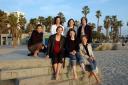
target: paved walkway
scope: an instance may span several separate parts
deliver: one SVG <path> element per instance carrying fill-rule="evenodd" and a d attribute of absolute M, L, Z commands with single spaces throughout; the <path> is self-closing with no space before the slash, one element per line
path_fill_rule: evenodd
<path fill-rule="evenodd" d="M 128 85 L 128 50 L 118 50 L 114 51 L 99 51 L 95 52 L 95 54 L 97 58 L 97 62 L 102 74 L 103 85 Z"/>
<path fill-rule="evenodd" d="M 102 85 L 128 85 L 128 49 L 123 49 L 125 50 L 121 50 L 105 51 L 95 51 L 94 53 L 97 59 L 98 66 L 101 71 L 102 75 L 102 79 L 103 83 Z M 26 47 L 25 46 L 21 46 L 17 48 L 13 48 L 9 46 L 4 46 L 6 47 L 0 47 L 0 61 L 6 60 L 23 59 L 29 59 L 33 57 L 26 56 L 28 52 Z M 41 56 L 40 54 L 40 58 L 44 58 Z"/>

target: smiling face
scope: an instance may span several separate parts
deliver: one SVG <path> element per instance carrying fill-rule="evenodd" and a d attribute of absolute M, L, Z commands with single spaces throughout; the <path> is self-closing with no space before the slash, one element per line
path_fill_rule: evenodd
<path fill-rule="evenodd" d="M 59 27 L 57 27 L 56 31 L 58 35 L 61 35 L 63 31 L 63 29 L 60 25 Z"/>
<path fill-rule="evenodd" d="M 69 35 L 71 36 L 69 37 L 75 37 L 75 32 L 74 31 L 70 31 Z"/>
<path fill-rule="evenodd" d="M 37 29 L 37 30 L 39 33 L 43 32 L 43 30 L 42 26 L 38 26 Z"/>
<path fill-rule="evenodd" d="M 69 25 L 69 27 L 73 27 L 75 23 L 74 22 L 73 20 L 70 20 Z"/>
<path fill-rule="evenodd" d="M 83 36 L 82 39 L 82 43 L 85 44 L 86 44 L 88 40 L 87 37 L 88 36 Z"/>
<path fill-rule="evenodd" d="M 56 24 L 60 24 L 61 21 L 60 18 L 56 18 Z"/>
<path fill-rule="evenodd" d="M 87 23 L 85 19 L 83 18 L 81 23 L 83 24 L 81 25 L 86 25 L 86 23 Z"/>

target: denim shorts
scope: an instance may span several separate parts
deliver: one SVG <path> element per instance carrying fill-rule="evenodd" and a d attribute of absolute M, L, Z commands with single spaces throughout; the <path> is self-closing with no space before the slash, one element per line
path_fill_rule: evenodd
<path fill-rule="evenodd" d="M 90 61 L 90 66 L 91 64 L 92 71 L 95 70 L 96 70 L 96 61 L 94 60 L 92 61 Z"/>
<path fill-rule="evenodd" d="M 72 66 L 76 65 L 76 55 L 69 54 L 69 56 L 70 62 Z"/>
<path fill-rule="evenodd" d="M 81 54 L 78 52 L 77 51 L 76 58 L 76 59 L 79 64 L 84 63 L 86 63 L 84 61 L 84 57 L 79 55 Z"/>

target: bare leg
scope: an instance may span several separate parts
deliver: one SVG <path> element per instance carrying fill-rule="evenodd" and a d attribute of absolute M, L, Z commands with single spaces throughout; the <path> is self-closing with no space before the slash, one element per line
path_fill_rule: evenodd
<path fill-rule="evenodd" d="M 85 72 L 85 67 L 84 63 L 81 63 L 80 65 L 83 72 Z"/>
<path fill-rule="evenodd" d="M 57 64 L 53 64 L 53 68 L 54 74 L 55 76 L 57 72 Z"/>
<path fill-rule="evenodd" d="M 91 72 L 91 73 L 94 77 L 96 79 L 96 83 L 99 84 L 100 84 L 100 80 L 98 76 L 97 76 L 95 72 Z"/>
<path fill-rule="evenodd" d="M 59 75 L 61 70 L 62 65 L 63 64 L 59 63 L 57 65 L 56 78 L 57 81 L 59 79 Z"/>
<path fill-rule="evenodd" d="M 34 56 L 37 57 L 39 52 L 42 48 L 42 45 L 40 44 L 36 44 L 36 48 L 35 46 L 36 49 L 34 53 Z"/>
<path fill-rule="evenodd" d="M 74 64 L 73 69 L 73 74 L 74 78 L 72 79 L 78 79 L 76 71 L 76 66 Z"/>
<path fill-rule="evenodd" d="M 34 57 L 37 57 L 39 52 L 37 49 L 34 53 Z"/>

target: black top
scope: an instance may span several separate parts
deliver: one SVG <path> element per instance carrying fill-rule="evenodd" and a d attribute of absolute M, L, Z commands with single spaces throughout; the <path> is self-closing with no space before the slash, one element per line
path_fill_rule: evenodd
<path fill-rule="evenodd" d="M 86 42 L 91 43 L 92 41 L 92 31 L 90 26 L 88 25 L 86 25 L 84 29 L 84 34 L 88 36 L 88 41 Z M 77 31 L 77 38 L 79 43 L 81 43 L 81 34 L 82 26 L 80 26 Z"/>
<path fill-rule="evenodd" d="M 43 33 L 44 32 L 40 33 L 36 30 L 33 30 L 33 31 L 30 38 L 28 42 L 28 46 L 30 46 L 38 43 L 42 43 L 43 41 Z"/>
<path fill-rule="evenodd" d="M 72 40 L 71 39 L 67 37 L 66 40 L 65 49 L 66 47 L 66 53 L 68 54 L 74 50 L 77 51 L 79 50 L 79 48 L 77 40 L 78 39 Z"/>
<path fill-rule="evenodd" d="M 90 57 L 88 49 L 88 44 L 84 45 L 83 45 L 85 50 L 86 50 L 87 55 Z"/>

